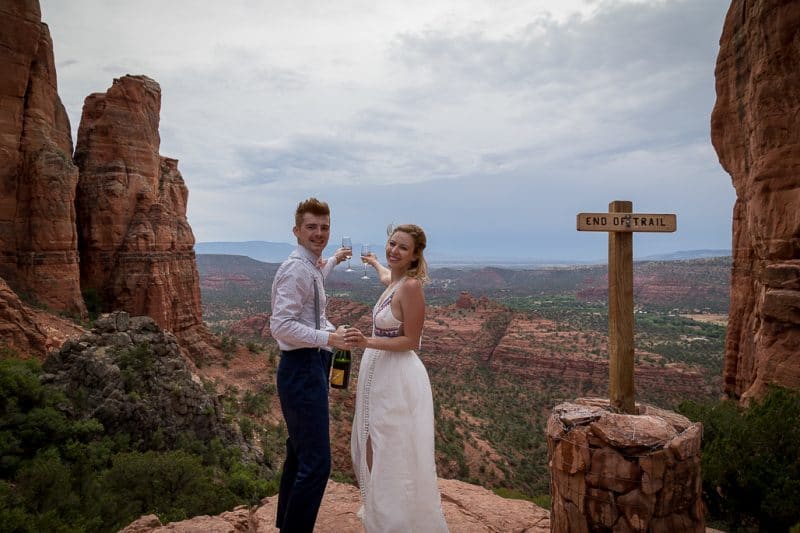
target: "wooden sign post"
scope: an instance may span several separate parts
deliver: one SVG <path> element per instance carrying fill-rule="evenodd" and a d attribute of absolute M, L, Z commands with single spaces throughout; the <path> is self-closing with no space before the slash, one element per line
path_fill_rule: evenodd
<path fill-rule="evenodd" d="M 635 414 L 635 400 L 633 372 L 634 353 L 633 274 L 632 232 L 676 232 L 676 214 L 632 214 L 632 201 L 614 201 L 609 204 L 609 213 L 578 213 L 577 218 L 577 231 L 604 231 L 609 233 L 608 241 L 609 361 L 609 393 L 611 405 L 622 413 Z"/>

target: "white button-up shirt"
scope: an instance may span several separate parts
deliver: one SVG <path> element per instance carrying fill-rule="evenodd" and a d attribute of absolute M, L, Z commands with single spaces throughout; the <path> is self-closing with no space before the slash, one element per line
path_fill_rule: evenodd
<path fill-rule="evenodd" d="M 336 329 L 327 319 L 325 310 L 327 301 L 324 289 L 324 280 L 335 265 L 335 260 L 330 258 L 323 274 L 317 266 L 318 258 L 303 246 L 298 246 L 278 269 L 273 282 L 271 294 L 272 313 L 270 319 L 270 327 L 271 333 L 278 343 L 280 349 L 286 351 L 300 348 L 317 347 L 328 349 L 328 332 L 332 332 Z M 320 328 L 316 330 L 314 283 L 317 284 L 319 296 Z"/>

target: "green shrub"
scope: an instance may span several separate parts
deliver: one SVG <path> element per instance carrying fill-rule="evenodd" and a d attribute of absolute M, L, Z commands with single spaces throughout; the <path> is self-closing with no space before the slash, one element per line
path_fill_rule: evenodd
<path fill-rule="evenodd" d="M 212 468 L 204 466 L 199 457 L 180 450 L 161 453 L 153 452 L 136 452 L 116 454 L 111 467 L 103 475 L 101 481 L 104 497 L 103 507 L 106 512 L 113 511 L 114 517 L 108 516 L 106 522 L 114 528 L 121 528 L 143 514 L 155 512 L 164 521 L 177 521 L 201 514 L 217 514 L 234 506 L 237 502 L 235 495 L 220 484 Z"/>
<path fill-rule="evenodd" d="M 251 415 L 256 415 L 263 414 L 269 407 L 271 397 L 275 395 L 275 385 L 271 384 L 267 384 L 262 387 L 260 391 L 254 393 L 250 391 L 246 391 L 242 399 L 244 412 Z"/>
<path fill-rule="evenodd" d="M 0 359 L 4 359 L 17 358 L 19 357 L 19 353 L 16 349 L 4 343 L 0 343 Z"/>
<path fill-rule="evenodd" d="M 238 340 L 232 336 L 223 335 L 221 339 L 220 349 L 223 353 L 224 360 L 227 361 L 231 360 L 235 354 L 236 350 L 238 346 Z"/>
<path fill-rule="evenodd" d="M 254 432 L 256 428 L 256 424 L 249 418 L 245 416 L 241 416 L 239 420 L 239 428 L 242 435 L 244 439 L 248 442 L 252 442 Z"/>
<path fill-rule="evenodd" d="M 171 446 L 163 438 L 153 438 L 151 443 L 159 450 L 140 450 L 127 433 L 104 435 L 104 427 L 96 419 L 74 420 L 65 414 L 73 411 L 68 400 L 57 389 L 39 382 L 40 367 L 35 361 L 0 360 L 0 531 L 72 533 L 117 531 L 143 514 L 155 513 L 164 521 L 175 521 L 202 514 L 218 514 L 240 504 L 254 504 L 264 497 L 277 492 L 276 474 L 261 465 L 241 463 L 241 450 L 224 444 L 218 439 L 203 441 L 191 434 L 181 434 Z M 147 347 L 138 347 L 123 356 L 125 368 L 131 370 L 132 383 L 139 383 L 140 376 L 135 372 L 153 369 L 148 362 L 135 357 L 136 352 Z"/>
<path fill-rule="evenodd" d="M 145 391 L 146 375 L 152 373 L 156 362 L 156 356 L 148 342 L 136 343 L 133 347 L 121 351 L 117 356 L 117 363 L 120 369 L 126 392 L 131 393 Z"/>
<path fill-rule="evenodd" d="M 762 531 L 786 531 L 797 522 L 800 515 L 800 392 L 775 387 L 770 389 L 764 398 L 745 409 L 732 401 L 722 401 L 702 405 L 691 402 L 682 403 L 678 410 L 691 419 L 702 422 L 704 427 L 702 456 L 703 493 L 713 519 L 725 520 L 732 532 L 746 524 L 756 524 Z"/>
<path fill-rule="evenodd" d="M 98 291 L 94 288 L 90 287 L 82 290 L 82 294 L 90 320 L 95 320 L 104 310 L 104 302 Z"/>

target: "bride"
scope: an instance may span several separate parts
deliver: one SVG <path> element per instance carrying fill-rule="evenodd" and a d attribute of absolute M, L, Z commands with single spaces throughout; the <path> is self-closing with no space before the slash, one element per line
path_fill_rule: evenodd
<path fill-rule="evenodd" d="M 406 224 L 393 228 L 385 249 L 388 268 L 381 266 L 374 254 L 364 259 L 378 271 L 381 282 L 387 287 L 373 309 L 373 333 L 369 338 L 356 328 L 347 328 L 346 337 L 348 344 L 365 348 L 360 366 L 351 442 L 351 456 L 358 480 L 363 504 L 360 513 L 367 533 L 412 532 L 448 532 L 442 511 L 434 455 L 434 420 L 432 394 L 427 371 L 413 349 L 419 348 L 425 314 L 423 284 L 427 279 L 427 266 L 423 254 L 426 244 L 425 232 L 418 225 Z"/>

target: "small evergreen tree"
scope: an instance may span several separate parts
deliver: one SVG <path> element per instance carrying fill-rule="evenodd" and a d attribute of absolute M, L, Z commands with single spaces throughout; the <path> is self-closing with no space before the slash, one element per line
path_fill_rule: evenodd
<path fill-rule="evenodd" d="M 678 410 L 691 419 L 703 423 L 702 469 L 705 500 L 713 518 L 725 521 L 732 532 L 750 525 L 764 531 L 786 532 L 794 525 L 800 523 L 800 392 L 773 386 L 762 400 L 753 402 L 748 408 L 743 408 L 733 401 L 727 400 L 702 405 L 691 402 L 682 403 Z"/>

